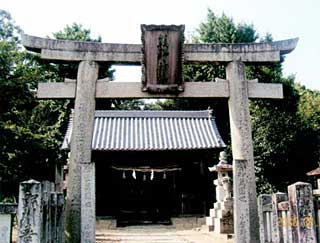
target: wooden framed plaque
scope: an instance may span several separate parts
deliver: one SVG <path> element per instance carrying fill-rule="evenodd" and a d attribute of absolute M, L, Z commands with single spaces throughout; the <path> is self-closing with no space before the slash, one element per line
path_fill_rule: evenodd
<path fill-rule="evenodd" d="M 184 91 L 183 72 L 183 59 L 184 25 L 141 25 L 142 37 L 142 51 L 143 55 L 142 66 L 142 90 L 146 92 L 155 93 L 176 93 Z"/>

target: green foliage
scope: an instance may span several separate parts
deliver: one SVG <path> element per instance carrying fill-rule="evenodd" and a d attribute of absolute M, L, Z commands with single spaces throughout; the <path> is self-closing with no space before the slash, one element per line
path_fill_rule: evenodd
<path fill-rule="evenodd" d="M 304 86 L 296 85 L 296 87 L 300 95 L 300 100 L 298 108 L 298 112 L 301 117 L 305 123 L 309 125 L 314 131 L 319 133 L 320 129 L 320 92 L 307 89 Z"/>
<path fill-rule="evenodd" d="M 64 40 L 84 41 L 85 41 L 101 42 L 102 40 L 100 35 L 97 39 L 93 39 L 89 36 L 91 35 L 91 31 L 88 29 L 86 29 L 80 24 L 73 23 L 71 26 L 67 25 L 62 31 L 57 32 L 53 34 L 54 38 Z"/>
<path fill-rule="evenodd" d="M 208 9 L 207 19 L 206 22 L 201 23 L 197 31 L 199 35 L 194 38 L 196 42 L 209 43 L 247 43 L 256 41 L 258 38 L 258 36 L 253 26 L 254 25 L 249 25 L 241 23 L 237 25 L 234 23 L 233 19 L 228 17 L 224 14 L 220 17 L 215 15 L 212 10 Z"/>
<path fill-rule="evenodd" d="M 192 42 L 197 43 L 244 43 L 253 42 L 257 40 L 258 36 L 255 30 L 252 25 L 240 24 L 236 25 L 233 20 L 234 19 L 228 17 L 224 14 L 220 17 L 216 16 L 209 8 L 206 22 L 201 23 L 196 33 L 193 37 Z M 187 65 L 185 68 L 185 81 L 213 81 L 215 77 L 225 78 L 225 69 L 223 65 Z"/>
<path fill-rule="evenodd" d="M 320 92 L 318 91 L 306 89 L 304 86 L 296 85 L 296 88 L 299 93 L 300 97 L 298 108 L 298 113 L 303 124 L 303 128 L 306 130 L 306 134 L 309 134 L 310 139 L 308 144 L 310 144 L 314 150 L 312 152 L 314 159 L 313 161 L 317 160 L 320 167 Z"/>
<path fill-rule="evenodd" d="M 9 13 L 0 10 L 0 115 L 0 187 L 0 200 L 4 197 L 11 198 L 17 196 L 18 184 L 22 181 L 32 178 L 38 180 L 54 180 L 54 164 L 61 164 L 66 162 L 66 151 L 60 151 L 61 144 L 67 124 L 70 110 L 73 106 L 73 102 L 52 100 L 37 100 L 35 95 L 38 82 L 52 82 L 63 81 L 63 77 L 76 78 L 78 63 L 64 64 L 53 64 L 43 60 L 36 54 L 23 51 L 20 44 L 20 28 L 16 26 Z M 72 26 L 68 26 L 62 31 L 53 34 L 56 38 L 60 39 L 101 42 L 101 38 L 91 39 L 89 30 L 84 28 L 80 25 L 74 24 Z M 108 63 L 99 66 L 99 78 L 106 78 L 113 79 L 113 71 Z M 117 108 L 140 108 L 141 101 L 132 102 L 126 101 L 124 102 L 115 102 L 113 106 Z M 103 102 L 97 102 L 97 106 L 103 106 L 103 108 L 112 108 L 111 99 Z"/>
<path fill-rule="evenodd" d="M 120 110 L 139 110 L 143 107 L 145 106 L 145 102 L 143 100 L 139 99 L 118 99 L 116 100 L 112 100 L 112 104 L 111 109 Z"/>
<path fill-rule="evenodd" d="M 5 11 L 0 9 L 0 41 L 4 41 L 17 42 L 19 38 L 17 34 L 21 33 L 21 29 L 17 26 L 15 24 L 11 16 L 8 12 Z"/>
<path fill-rule="evenodd" d="M 55 108 L 56 112 L 44 113 L 49 107 L 44 105 L 49 102 L 40 102 L 35 99 L 35 91 L 38 82 L 42 81 L 55 79 L 56 75 L 50 72 L 47 68 L 40 66 L 38 57 L 27 53 L 21 49 L 19 35 L 21 31 L 14 23 L 9 13 L 1 10 L 0 15 L 0 101 L 0 174 L 2 185 L 2 189 L 1 196 L 6 196 L 11 197 L 16 195 L 18 183 L 24 180 L 32 178 L 37 179 L 52 179 L 53 167 L 54 163 L 61 162 L 63 154 L 58 153 L 62 135 L 57 128 L 60 124 L 56 122 L 61 115 L 63 104 L 57 104 Z"/>
<path fill-rule="evenodd" d="M 76 72 L 78 64 L 65 65 L 61 64 L 51 64 L 40 59 L 39 55 L 25 52 L 21 48 L 19 34 L 21 32 L 20 28 L 15 25 L 9 13 L 0 10 L 0 104 L 0 178 L 2 182 L 2 196 L 16 196 L 18 183 L 31 178 L 39 180 L 54 180 L 54 164 L 65 163 L 66 159 L 66 152 L 60 150 L 72 102 L 66 101 L 56 101 L 50 100 L 40 101 L 36 99 L 35 93 L 38 82 L 51 82 L 62 81 L 62 77 L 76 78 Z M 63 31 L 56 33 L 57 38 L 88 41 L 101 41 L 101 37 L 95 40 L 90 38 L 90 31 L 84 28 L 80 25 L 73 24 L 71 27 L 67 26 Z M 101 66 L 102 71 L 99 76 L 112 78 L 113 71 L 109 71 L 109 65 Z"/>
<path fill-rule="evenodd" d="M 298 114 L 298 108 L 300 100 L 300 96 L 294 85 L 294 77 L 288 78 L 283 78 L 279 81 L 283 84 L 285 98 L 282 100 L 255 100 L 251 102 L 250 110 L 252 117 L 252 125 L 254 141 L 254 148 L 258 188 L 260 192 L 266 192 L 266 188 L 276 190 L 284 191 L 289 184 L 296 182 L 296 180 L 307 180 L 305 173 L 316 167 L 317 154 L 314 134 L 305 125 Z"/>

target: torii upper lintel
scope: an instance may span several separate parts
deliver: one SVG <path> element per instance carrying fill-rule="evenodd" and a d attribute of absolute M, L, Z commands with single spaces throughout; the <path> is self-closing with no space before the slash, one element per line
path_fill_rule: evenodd
<path fill-rule="evenodd" d="M 101 62 L 121 63 L 137 65 L 141 64 L 142 56 L 141 49 L 143 45 L 137 44 L 127 44 L 105 43 L 91 42 L 75 41 L 59 40 L 42 38 L 29 35 L 22 35 L 22 44 L 29 50 L 41 53 L 41 58 L 50 60 L 69 61 L 76 61 L 89 60 Z M 251 43 L 229 44 L 184 44 L 184 63 L 201 62 L 222 62 L 241 61 L 247 63 L 255 63 L 280 62 L 280 56 L 289 53 L 294 50 L 298 42 L 298 38 L 295 38 L 273 42 Z"/>

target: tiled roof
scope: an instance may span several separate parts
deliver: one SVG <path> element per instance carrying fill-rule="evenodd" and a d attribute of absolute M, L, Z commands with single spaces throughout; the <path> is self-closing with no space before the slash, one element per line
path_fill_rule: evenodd
<path fill-rule="evenodd" d="M 214 118 L 210 115 L 210 111 L 204 111 L 95 111 L 94 130 L 92 144 L 92 149 L 98 151 L 136 151 L 169 150 L 191 150 L 220 148 L 225 146 L 225 145 L 219 134 Z M 72 117 L 69 122 L 69 126 L 66 134 L 62 148 L 66 149 L 69 148 L 72 130 Z"/>

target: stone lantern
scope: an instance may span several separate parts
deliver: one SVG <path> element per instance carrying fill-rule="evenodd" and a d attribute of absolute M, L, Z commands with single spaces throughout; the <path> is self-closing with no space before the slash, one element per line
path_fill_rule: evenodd
<path fill-rule="evenodd" d="M 210 210 L 210 216 L 206 218 L 206 223 L 209 229 L 210 230 L 220 234 L 231 234 L 234 232 L 233 225 L 233 207 L 232 186 L 232 182 L 231 177 L 233 176 L 228 174 L 232 171 L 232 165 L 227 163 L 227 157 L 224 151 L 220 153 L 219 159 L 219 163 L 217 165 L 208 168 L 210 172 L 217 172 L 218 176 L 216 180 L 214 180 L 214 184 L 216 188 L 216 200 L 217 200 L 214 204 L 214 208 Z"/>

